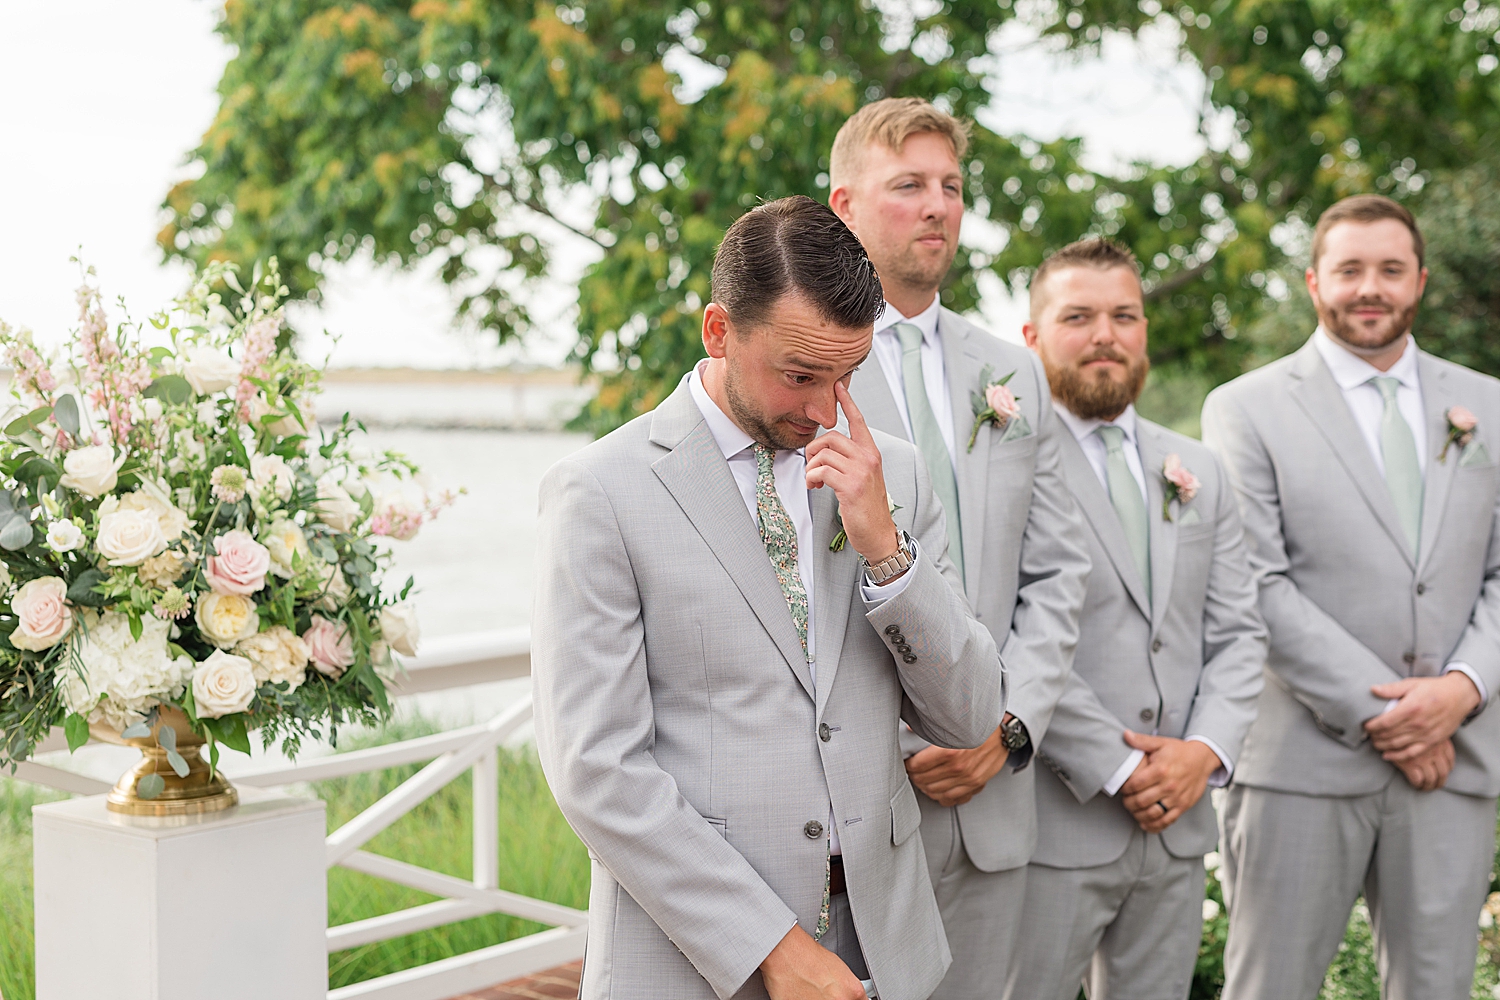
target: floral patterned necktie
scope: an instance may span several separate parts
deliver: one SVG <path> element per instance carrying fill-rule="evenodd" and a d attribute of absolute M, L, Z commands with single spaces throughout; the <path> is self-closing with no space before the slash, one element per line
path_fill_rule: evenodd
<path fill-rule="evenodd" d="M 807 651 L 808 597 L 797 563 L 798 545 L 795 527 L 777 492 L 774 473 L 774 450 L 757 442 L 753 447 L 757 466 L 757 476 L 755 488 L 757 520 L 762 540 L 786 600 L 805 655 Z M 821 939 L 828 930 L 831 904 L 831 860 L 825 859 L 825 886 L 814 935 L 815 940 Z"/>

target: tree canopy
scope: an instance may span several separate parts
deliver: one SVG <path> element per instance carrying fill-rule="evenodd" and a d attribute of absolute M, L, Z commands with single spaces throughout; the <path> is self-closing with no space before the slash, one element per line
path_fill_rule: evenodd
<path fill-rule="evenodd" d="M 969 119 L 990 103 L 996 32 L 1022 15 L 1062 44 L 1086 52 L 1110 32 L 1134 33 L 1171 22 L 1185 57 L 1206 73 L 1203 157 L 1184 167 L 1139 165 L 1114 175 L 1085 169 L 1078 140 L 1039 142 L 975 127 L 967 196 L 975 214 L 1000 226 L 1007 240 L 997 254 L 961 250 L 942 297 L 959 311 L 977 303 L 976 275 L 988 269 L 1016 291 L 1045 254 L 1085 234 L 1109 234 L 1132 246 L 1145 265 L 1155 365 L 1218 381 L 1257 361 L 1257 332 L 1275 324 L 1312 218 L 1340 195 L 1373 189 L 1418 202 L 1433 177 L 1487 157 L 1496 119 L 1499 10 L 1473 0 L 1454 8 L 1424 0 L 1065 0 L 1056 4 L 933 0 L 920 8 L 861 0 L 705 0 L 696 4 L 606 0 L 576 6 L 496 0 L 228 0 L 220 30 L 237 50 L 220 84 L 221 110 L 193 154 L 203 173 L 169 192 L 163 251 L 197 262 L 279 256 L 295 295 L 316 295 L 324 264 L 365 250 L 399 264 L 434 256 L 462 298 L 461 315 L 505 340 L 531 331 L 524 287 L 550 266 L 549 232 L 570 229 L 599 248 L 579 287 L 576 359 L 602 376 L 601 392 L 581 419 L 601 431 L 655 405 L 701 352 L 698 311 L 707 299 L 712 252 L 726 226 L 756 201 L 796 193 L 827 196 L 827 153 L 839 124 L 862 103 L 885 96 L 922 95 Z M 1474 317 L 1450 348 L 1473 339 Z"/>

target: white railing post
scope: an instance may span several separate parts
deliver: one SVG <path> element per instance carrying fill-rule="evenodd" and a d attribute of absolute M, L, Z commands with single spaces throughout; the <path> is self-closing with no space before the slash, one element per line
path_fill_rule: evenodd
<path fill-rule="evenodd" d="M 473 882 L 476 887 L 487 889 L 499 889 L 498 750 L 493 748 L 476 762 L 472 770 L 473 846 Z"/>

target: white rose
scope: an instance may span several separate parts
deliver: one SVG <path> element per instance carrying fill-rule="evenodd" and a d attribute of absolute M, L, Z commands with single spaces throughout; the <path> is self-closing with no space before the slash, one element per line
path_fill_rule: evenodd
<path fill-rule="evenodd" d="M 188 515 L 172 504 L 163 485 L 147 486 L 119 497 L 116 510 L 136 510 L 150 514 L 157 519 L 164 539 L 168 542 L 177 540 L 189 523 Z"/>
<path fill-rule="evenodd" d="M 272 573 L 283 578 L 290 578 L 295 572 L 293 564 L 297 560 L 304 568 L 310 559 L 308 543 L 302 530 L 292 519 L 280 518 L 273 522 L 262 540 L 270 554 Z"/>
<path fill-rule="evenodd" d="M 167 545 L 158 517 L 147 511 L 122 507 L 100 517 L 96 547 L 112 566 L 138 566 L 148 558 L 164 551 Z"/>
<path fill-rule="evenodd" d="M 258 454 L 251 457 L 251 480 L 259 490 L 272 490 L 283 502 L 291 498 L 294 484 L 294 474 L 283 458 L 277 455 L 262 455 Z"/>
<path fill-rule="evenodd" d="M 379 625 L 382 638 L 395 651 L 407 656 L 416 656 L 420 630 L 414 606 L 407 602 L 383 608 L 379 616 Z"/>
<path fill-rule="evenodd" d="M 193 674 L 192 687 L 196 712 L 201 717 L 217 718 L 226 715 L 246 711 L 254 698 L 257 686 L 251 661 L 245 657 L 226 653 L 222 650 L 215 650 L 209 657 L 198 665 Z"/>
<path fill-rule="evenodd" d="M 359 505 L 342 486 L 338 485 L 331 477 L 326 476 L 318 481 L 318 500 L 315 508 L 319 520 L 338 531 L 348 532 L 360 518 L 362 511 Z"/>
<path fill-rule="evenodd" d="M 215 645 L 226 648 L 257 633 L 259 629 L 259 619 L 255 604 L 251 599 L 242 595 L 207 592 L 196 597 L 195 620 L 203 636 Z"/>
<path fill-rule="evenodd" d="M 98 497 L 107 494 L 114 489 L 118 481 L 117 472 L 125 457 L 115 458 L 112 449 L 106 446 L 87 446 L 71 450 L 64 460 L 64 474 L 60 480 L 61 485 L 90 497 Z"/>
<path fill-rule="evenodd" d="M 143 414 L 147 420 L 154 422 L 161 419 L 163 415 L 163 409 L 160 400 L 154 397 L 146 397 L 141 405 Z"/>
<path fill-rule="evenodd" d="M 189 382 L 195 393 L 201 396 L 223 390 L 238 380 L 241 366 L 222 350 L 204 345 L 195 345 L 187 347 L 183 353 L 182 373 Z"/>
<path fill-rule="evenodd" d="M 84 541 L 83 531 L 71 521 L 60 520 L 52 523 L 48 528 L 46 538 L 47 545 L 57 552 L 62 553 L 72 551 L 80 547 Z"/>

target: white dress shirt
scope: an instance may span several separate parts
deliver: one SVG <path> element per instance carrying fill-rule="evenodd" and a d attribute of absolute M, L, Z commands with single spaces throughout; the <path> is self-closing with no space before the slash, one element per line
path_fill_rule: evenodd
<path fill-rule="evenodd" d="M 1114 420 L 1086 419 L 1076 416 L 1060 402 L 1054 400 L 1054 410 L 1078 442 L 1098 479 L 1108 493 L 1107 449 L 1097 429 L 1106 425 L 1119 427 L 1124 433 L 1124 457 L 1148 510 L 1150 506 L 1137 437 L 1137 415 L 1132 404 Z M 1210 776 L 1209 785 L 1221 788 L 1229 783 L 1233 765 L 1227 754 L 1211 738 L 1190 733 L 1185 739 L 1206 744 L 1220 760 L 1222 766 Z M 1133 749 L 1104 785 L 1105 794 L 1115 795 L 1146 756 L 1139 749 Z"/>
<path fill-rule="evenodd" d="M 776 450 L 773 459 L 773 470 L 778 495 L 797 533 L 797 565 L 808 599 L 807 643 L 806 648 L 808 669 L 816 691 L 814 555 L 818 541 L 814 537 L 804 449 Z M 689 376 L 689 389 L 734 477 L 751 518 L 759 531 L 755 488 L 758 472 L 753 446 L 756 442 L 726 415 L 711 398 L 702 383 L 702 368 L 708 363 L 705 358 Z M 862 600 L 872 609 L 903 592 L 910 583 L 913 573 L 909 572 L 883 586 L 872 584 L 867 577 L 860 587 Z M 841 854 L 837 830 L 830 807 L 830 853 Z M 913 538 L 912 565 L 916 566 L 921 554 Z"/>
<path fill-rule="evenodd" d="M 888 303 L 876 323 L 872 349 L 890 388 L 909 440 L 914 440 L 905 392 L 902 360 L 903 349 L 894 325 L 904 322 L 916 325 L 922 332 L 923 338 L 920 350 L 926 394 L 952 461 L 956 462 L 955 430 L 953 424 L 953 410 L 940 337 L 937 328 L 941 301 L 935 295 L 932 303 L 917 316 L 907 317 Z"/>
<path fill-rule="evenodd" d="M 1384 477 L 1384 466 L 1380 443 L 1380 424 L 1384 409 L 1383 397 L 1372 379 L 1383 375 L 1398 379 L 1397 406 L 1412 432 L 1416 448 L 1418 465 L 1425 475 L 1428 442 L 1425 430 L 1425 414 L 1419 376 L 1418 349 L 1414 339 L 1408 334 L 1403 354 L 1388 371 L 1382 372 L 1367 361 L 1336 342 L 1320 325 L 1313 336 L 1313 343 L 1340 389 L 1347 406 L 1368 446 L 1377 468 Z M 1474 684 L 1480 696 L 1479 708 L 1483 708 L 1488 699 L 1486 686 L 1476 671 L 1467 663 L 1456 661 L 1446 665 L 1443 672 L 1458 671 L 1466 675 Z M 1397 704 L 1397 699 L 1387 704 L 1387 712 Z"/>

